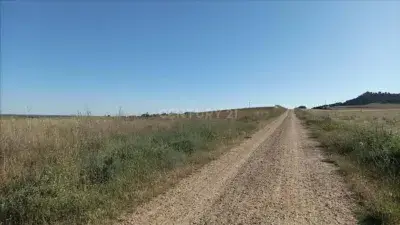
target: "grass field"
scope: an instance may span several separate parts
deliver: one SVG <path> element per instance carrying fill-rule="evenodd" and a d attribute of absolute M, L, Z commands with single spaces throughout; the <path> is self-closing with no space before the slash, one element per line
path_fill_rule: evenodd
<path fill-rule="evenodd" d="M 375 109 L 379 110 L 386 109 L 400 109 L 400 104 L 391 104 L 387 103 L 383 104 L 379 103 L 370 103 L 372 104 L 362 105 L 358 105 L 340 106 L 332 107 L 331 109 L 337 110 L 354 109 Z"/>
<path fill-rule="evenodd" d="M 322 117 L 328 117 L 336 121 L 341 122 L 345 122 L 351 124 L 363 125 L 368 126 L 373 126 L 377 127 L 381 126 L 387 129 L 394 130 L 400 130 L 400 109 L 343 109 L 341 110 L 314 110 L 310 111 L 314 115 Z"/>
<path fill-rule="evenodd" d="M 303 119 L 310 128 L 313 134 L 327 150 L 329 161 L 337 164 L 351 185 L 361 206 L 359 212 L 361 224 L 400 224 L 400 110 L 370 109 L 347 110 L 297 110 L 296 112 L 299 118 Z"/>
<path fill-rule="evenodd" d="M 1 133 L 0 146 L 1 150 L 0 223 L 7 224 L 75 224 L 96 223 L 114 218 L 128 208 L 132 209 L 139 204 L 164 191 L 180 179 L 221 154 L 231 145 L 248 136 L 268 120 L 281 114 L 286 110 L 280 107 L 256 108 L 176 115 L 168 115 L 145 119 L 120 117 L 91 117 L 85 116 L 70 118 L 39 118 L 5 117 L 0 119 Z"/>

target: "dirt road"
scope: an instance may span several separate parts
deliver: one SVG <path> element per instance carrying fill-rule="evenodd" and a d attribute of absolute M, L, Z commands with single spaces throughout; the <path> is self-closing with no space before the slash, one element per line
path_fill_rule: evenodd
<path fill-rule="evenodd" d="M 323 158 L 315 143 L 308 138 L 306 132 L 292 111 L 288 111 L 244 143 L 228 152 L 219 159 L 210 163 L 202 168 L 199 172 L 183 180 L 174 188 L 139 208 L 134 214 L 127 216 L 122 224 L 275 224 L 281 225 L 324 224 L 356 224 L 356 220 L 353 215 L 351 210 L 353 206 L 342 180 L 336 173 L 333 165 L 322 162 Z"/>

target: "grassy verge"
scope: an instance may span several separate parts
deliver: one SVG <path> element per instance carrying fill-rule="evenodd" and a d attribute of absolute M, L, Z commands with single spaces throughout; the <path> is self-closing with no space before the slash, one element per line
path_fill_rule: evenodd
<path fill-rule="evenodd" d="M 1 137 L 1 144 L 4 167 L 0 192 L 0 223 L 7 224 L 77 224 L 96 223 L 117 217 L 122 211 L 135 206 L 166 190 L 180 179 L 221 154 L 224 147 L 247 136 L 258 128 L 263 121 L 281 114 L 284 109 L 271 110 L 266 114 L 247 115 L 236 119 L 196 119 L 124 121 L 109 120 L 93 122 L 92 120 L 83 118 L 68 119 L 68 123 L 51 120 L 44 128 L 36 129 L 34 124 L 30 124 L 26 120 L 13 121 L 13 125 Z M 16 130 L 14 126 L 18 123 L 25 123 Z M 43 121 L 37 124 L 46 124 Z"/>
<path fill-rule="evenodd" d="M 400 137 L 398 133 L 384 127 L 371 124 L 356 124 L 337 121 L 328 116 L 317 116 L 310 111 L 297 110 L 296 114 L 301 119 L 311 128 L 312 133 L 325 148 L 331 161 L 338 165 L 356 194 L 361 207 L 357 210 L 359 214 L 360 224 L 400 224 Z"/>

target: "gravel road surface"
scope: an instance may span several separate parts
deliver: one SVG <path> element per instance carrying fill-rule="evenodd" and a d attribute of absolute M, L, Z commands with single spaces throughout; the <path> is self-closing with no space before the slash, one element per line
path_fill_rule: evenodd
<path fill-rule="evenodd" d="M 358 224 L 352 212 L 353 204 L 349 193 L 342 178 L 335 171 L 335 166 L 323 161 L 323 157 L 315 142 L 309 139 L 307 133 L 292 110 L 288 111 L 273 121 L 239 146 L 232 149 L 218 159 L 206 165 L 199 171 L 184 179 L 175 187 L 138 208 L 133 214 L 126 216 L 120 224 L 256 224 L 298 225 L 313 224 L 319 225 L 330 224 Z"/>

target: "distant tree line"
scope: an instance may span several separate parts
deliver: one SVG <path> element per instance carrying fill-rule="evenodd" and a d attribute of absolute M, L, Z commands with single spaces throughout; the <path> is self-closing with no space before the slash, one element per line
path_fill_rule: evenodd
<path fill-rule="evenodd" d="M 344 102 L 338 102 L 333 104 L 325 105 L 314 107 L 314 109 L 324 109 L 332 107 L 343 106 L 364 105 L 371 104 L 371 103 L 392 104 L 400 104 L 400 94 L 395 94 L 387 92 L 365 92 L 365 93 L 361 95 L 356 98 L 348 100 Z"/>
<path fill-rule="evenodd" d="M 155 114 L 150 114 L 147 112 L 143 114 L 139 117 L 145 118 L 156 117 L 165 116 L 169 115 L 167 113 Z"/>

